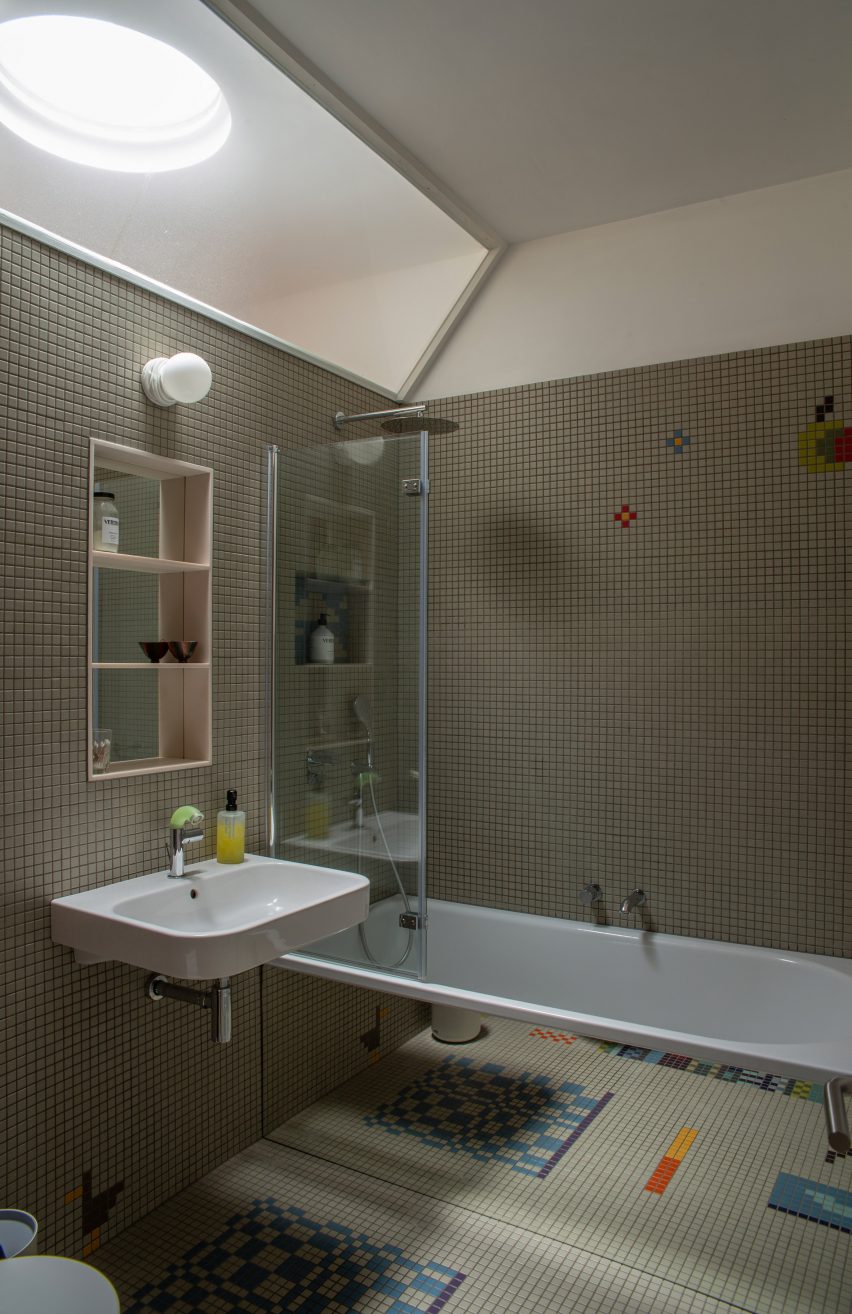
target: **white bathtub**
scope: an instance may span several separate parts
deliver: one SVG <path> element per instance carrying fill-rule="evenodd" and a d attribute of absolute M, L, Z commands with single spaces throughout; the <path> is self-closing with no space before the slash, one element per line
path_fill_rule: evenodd
<path fill-rule="evenodd" d="M 314 953 L 336 952 L 348 962 L 296 952 L 276 960 L 274 966 L 442 1004 L 543 1023 L 589 1036 L 817 1081 L 852 1072 L 852 962 L 842 959 L 738 945 L 617 927 L 594 927 L 587 924 L 430 900 L 425 980 L 379 970 L 365 959 L 356 927 L 311 947 Z M 366 932 L 374 958 L 393 962 L 405 947 L 406 935 L 397 925 L 402 902 L 397 896 L 374 906 Z"/>

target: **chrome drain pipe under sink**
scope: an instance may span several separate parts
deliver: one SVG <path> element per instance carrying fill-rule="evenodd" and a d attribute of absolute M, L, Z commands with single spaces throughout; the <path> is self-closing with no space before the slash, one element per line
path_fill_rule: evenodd
<path fill-rule="evenodd" d="M 175 984 L 163 975 L 155 974 L 149 977 L 146 983 L 146 993 L 152 1001 L 159 1002 L 165 999 L 172 999 L 211 1011 L 211 1040 L 220 1043 L 228 1043 L 232 1037 L 232 1018 L 231 987 L 229 977 L 220 978 L 217 984 L 205 991 Z"/>

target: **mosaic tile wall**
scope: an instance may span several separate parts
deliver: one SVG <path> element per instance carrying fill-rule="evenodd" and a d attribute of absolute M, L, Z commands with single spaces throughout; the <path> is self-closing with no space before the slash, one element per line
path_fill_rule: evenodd
<path fill-rule="evenodd" d="M 153 1005 L 143 997 L 144 972 L 112 964 L 82 969 L 49 938 L 49 899 L 161 867 L 168 815 L 177 802 L 193 801 L 212 820 L 233 785 L 248 813 L 248 848 L 262 843 L 264 818 L 261 740 L 264 693 L 261 615 L 265 444 L 332 440 L 334 411 L 375 409 L 382 398 L 6 229 L 0 229 L 0 424 L 2 428 L 3 565 L 4 887 L 2 1020 L 4 1137 L 0 1175 L 4 1202 L 32 1210 L 41 1222 L 40 1248 L 80 1256 L 253 1140 L 261 1133 L 261 973 L 242 974 L 234 983 L 234 1040 L 224 1047 L 210 1044 L 205 1015 L 173 1003 Z M 86 780 L 86 554 L 88 442 L 90 435 L 213 466 L 215 474 L 213 767 L 198 771 L 89 784 Z M 367 992 L 327 993 L 321 983 L 276 972 L 263 1001 L 286 1000 L 292 1048 L 267 1026 L 266 1045 L 277 1074 L 279 1102 L 291 1109 L 372 1060 L 358 1038 L 372 1027 L 379 998 Z M 147 404 L 139 388 L 139 371 L 147 358 L 187 348 L 202 352 L 214 371 L 214 389 L 204 403 L 162 411 Z M 308 1047 L 309 1036 L 334 1034 L 338 1010 L 353 1033 L 344 1060 L 322 1066 Z M 387 1033 L 404 1038 L 407 1012 L 386 998 Z M 200 856 L 213 852 L 212 825 Z"/>
<path fill-rule="evenodd" d="M 449 399 L 430 408 L 459 422 L 459 434 L 431 442 L 429 820 L 430 890 L 435 896 L 553 916 L 588 917 L 577 893 L 588 880 L 604 886 L 606 916 L 617 922 L 620 899 L 638 885 L 649 894 L 644 923 L 667 932 L 846 955 L 852 945 L 847 739 L 852 693 L 847 656 L 852 536 L 852 359 L 848 337 L 694 360 Z"/>

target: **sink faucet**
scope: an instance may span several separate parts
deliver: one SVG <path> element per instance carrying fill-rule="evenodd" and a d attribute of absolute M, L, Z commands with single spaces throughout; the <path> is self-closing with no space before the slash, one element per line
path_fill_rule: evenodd
<path fill-rule="evenodd" d="M 623 899 L 620 909 L 622 915 L 628 914 L 638 907 L 641 907 L 646 901 L 646 896 L 643 890 L 639 889 L 635 889 Z"/>
<path fill-rule="evenodd" d="M 175 810 L 170 819 L 171 844 L 168 849 L 170 860 L 168 876 L 173 878 L 185 876 L 186 861 L 184 847 L 187 844 L 199 842 L 205 836 L 200 824 L 204 816 L 194 805 L 184 805 Z"/>

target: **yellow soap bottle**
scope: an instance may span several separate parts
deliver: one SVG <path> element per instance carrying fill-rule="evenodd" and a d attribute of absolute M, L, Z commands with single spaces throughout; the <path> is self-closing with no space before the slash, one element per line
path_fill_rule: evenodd
<path fill-rule="evenodd" d="M 237 808 L 237 790 L 228 790 L 226 807 L 217 814 L 217 861 L 221 863 L 239 863 L 244 860 L 245 850 L 245 812 Z"/>
<path fill-rule="evenodd" d="M 329 835 L 330 811 L 329 796 L 320 777 L 312 776 L 306 802 L 305 830 L 308 839 L 326 839 Z"/>

